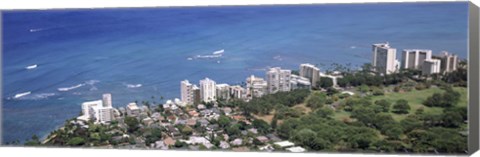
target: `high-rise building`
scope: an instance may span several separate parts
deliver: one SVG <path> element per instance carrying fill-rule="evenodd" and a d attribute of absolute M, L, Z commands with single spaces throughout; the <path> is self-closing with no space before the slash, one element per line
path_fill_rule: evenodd
<path fill-rule="evenodd" d="M 305 77 L 300 76 L 292 74 L 291 76 L 291 80 L 290 82 L 292 91 L 294 89 L 311 89 L 311 83 L 309 79 Z"/>
<path fill-rule="evenodd" d="M 82 103 L 82 112 L 84 114 L 77 119 L 88 120 L 93 120 L 97 123 L 106 123 L 111 121 L 114 120 L 114 110 L 112 106 L 111 99 L 111 94 L 107 93 L 108 94 L 103 94 L 102 99 L 100 100 L 86 102 Z"/>
<path fill-rule="evenodd" d="M 276 67 L 274 68 L 270 68 L 270 70 L 266 72 L 267 80 L 268 92 L 272 94 L 273 93 L 275 93 L 279 91 L 290 91 L 291 89 L 290 78 L 291 80 L 291 70 L 286 70 L 280 68 L 280 67 Z"/>
<path fill-rule="evenodd" d="M 113 111 L 114 112 L 112 107 L 96 106 L 92 106 L 94 107 L 90 107 L 90 116 L 95 118 L 95 122 L 99 123 L 103 123 L 112 121 L 114 119 L 113 115 L 114 115 Z"/>
<path fill-rule="evenodd" d="M 193 93 L 193 104 L 196 105 L 200 104 L 201 102 L 201 97 L 200 88 L 198 86 L 194 85 L 193 85 L 192 89 Z"/>
<path fill-rule="evenodd" d="M 424 60 L 424 62 L 422 68 L 422 74 L 425 75 L 429 75 L 439 73 L 441 72 L 441 60 L 435 59 L 431 59 L 429 60 Z"/>
<path fill-rule="evenodd" d="M 249 76 L 251 77 L 247 77 L 246 82 L 246 93 L 247 97 L 260 97 L 267 93 L 267 80 L 266 82 L 263 78 L 257 77 L 256 77 L 253 75 Z"/>
<path fill-rule="evenodd" d="M 112 107 L 112 98 L 110 93 L 106 93 L 102 95 L 102 102 L 104 107 Z"/>
<path fill-rule="evenodd" d="M 245 98 L 246 93 L 245 89 L 238 85 L 234 85 L 236 86 L 232 86 L 228 87 L 230 88 L 230 95 L 233 97 L 231 98 L 241 99 Z"/>
<path fill-rule="evenodd" d="M 182 102 L 188 104 L 193 104 L 193 86 L 188 80 L 183 80 L 185 81 L 181 81 L 181 99 Z"/>
<path fill-rule="evenodd" d="M 230 98 L 230 94 L 229 89 L 230 86 L 227 84 L 216 84 L 216 95 L 217 99 L 224 99 L 226 100 Z"/>
<path fill-rule="evenodd" d="M 457 70 L 458 66 L 458 56 L 454 54 L 449 54 L 448 52 L 444 51 L 441 54 L 441 71 L 442 73 L 451 72 Z"/>
<path fill-rule="evenodd" d="M 398 67 L 396 63 L 396 49 L 391 47 L 390 46 L 388 42 L 387 43 L 383 43 L 375 44 L 372 45 L 372 62 L 373 70 L 381 74 L 389 74 L 393 73 L 397 71 Z"/>
<path fill-rule="evenodd" d="M 299 70 L 299 75 L 302 77 L 308 78 L 311 83 L 312 86 L 315 87 L 317 86 L 317 83 L 320 79 L 319 72 L 320 74 L 320 69 L 313 65 L 308 63 L 304 63 L 306 64 L 301 64 Z"/>
<path fill-rule="evenodd" d="M 205 102 L 209 102 L 217 100 L 216 99 L 216 82 L 208 78 L 204 78 L 206 79 L 200 80 L 200 88 L 201 100 Z"/>
<path fill-rule="evenodd" d="M 90 116 L 90 108 L 94 106 L 102 106 L 102 100 L 98 100 L 94 101 L 91 101 L 82 103 L 82 111 L 83 115 Z"/>
<path fill-rule="evenodd" d="M 422 67 L 425 60 L 430 60 L 432 57 L 432 52 L 431 50 L 413 49 L 405 49 L 404 51 L 403 49 L 402 60 L 402 68 L 405 69 L 413 69 L 422 70 Z"/>

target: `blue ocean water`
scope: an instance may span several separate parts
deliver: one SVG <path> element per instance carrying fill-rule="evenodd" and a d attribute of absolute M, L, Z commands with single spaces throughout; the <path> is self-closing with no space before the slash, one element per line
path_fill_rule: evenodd
<path fill-rule="evenodd" d="M 251 74 L 264 76 L 264 68 L 275 66 L 293 69 L 297 69 L 299 64 L 307 62 L 322 65 L 337 63 L 360 65 L 370 61 L 372 43 L 388 41 L 400 53 L 401 49 L 412 48 L 432 49 L 435 54 L 443 50 L 458 54 L 462 58 L 467 58 L 467 11 L 468 7 L 466 2 L 448 3 L 358 4 L 325 5 L 206 7 L 107 9 L 12 11 L 3 12 L 3 64 L 2 133 L 3 143 L 15 140 L 23 140 L 36 134 L 42 137 L 63 124 L 66 119 L 77 116 L 80 112 L 80 104 L 84 101 L 100 99 L 102 93 L 112 93 L 114 106 L 124 106 L 129 102 L 146 100 L 161 102 L 160 97 L 167 99 L 179 97 L 179 85 L 181 80 L 188 79 L 196 84 L 200 78 L 208 77 L 219 82 L 233 84 L 240 83 Z M 208 55 L 223 48 L 225 52 L 222 57 L 211 59 L 195 59 L 196 55 Z M 16 94 L 31 91 L 31 94 L 17 99 L 12 99 Z M 37 68 L 28 70 L 24 67 L 37 64 Z M 70 88 L 68 91 L 59 91 L 58 88 Z M 142 87 L 130 88 L 140 83 Z"/>

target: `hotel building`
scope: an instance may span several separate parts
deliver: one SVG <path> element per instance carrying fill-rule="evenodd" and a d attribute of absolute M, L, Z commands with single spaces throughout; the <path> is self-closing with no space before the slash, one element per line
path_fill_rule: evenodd
<path fill-rule="evenodd" d="M 432 52 L 431 50 L 413 49 L 405 49 L 404 51 L 403 49 L 402 60 L 402 68 L 405 69 L 414 69 L 421 70 L 425 60 L 430 60 L 432 57 Z"/>
<path fill-rule="evenodd" d="M 200 88 L 201 100 L 205 102 L 210 102 L 216 100 L 216 82 L 208 78 L 204 78 L 206 79 L 200 80 Z"/>
<path fill-rule="evenodd" d="M 107 94 L 103 94 L 102 97 L 102 102 L 104 107 L 112 107 L 112 97 L 110 93 L 105 93 Z"/>
<path fill-rule="evenodd" d="M 301 64 L 299 70 L 299 75 L 302 77 L 308 78 L 311 83 L 311 84 L 313 87 L 317 87 L 317 83 L 320 79 L 319 72 L 320 74 L 320 69 L 311 64 L 305 63 L 307 64 Z"/>
<path fill-rule="evenodd" d="M 181 90 L 180 88 L 181 94 L 181 100 L 183 103 L 190 104 L 188 105 L 194 104 L 193 97 L 193 85 L 187 80 L 183 80 L 185 81 L 181 81 Z"/>
<path fill-rule="evenodd" d="M 197 105 L 201 103 L 201 97 L 200 88 L 198 86 L 194 85 L 193 85 L 192 89 L 193 93 L 193 97 L 192 95 L 193 100 L 193 104 L 196 105 Z"/>
<path fill-rule="evenodd" d="M 103 94 L 102 99 L 102 100 L 91 101 L 82 103 L 82 116 L 78 117 L 77 119 L 86 121 L 90 120 L 94 120 L 97 123 L 106 123 L 112 121 L 114 118 L 114 110 L 112 106 L 111 95 L 112 94 L 106 93 L 108 94 Z"/>
<path fill-rule="evenodd" d="M 422 73 L 423 75 L 427 75 L 436 74 L 441 72 L 441 60 L 435 59 L 431 59 L 429 60 L 424 60 L 424 62 L 422 68 Z"/>
<path fill-rule="evenodd" d="M 247 77 L 246 82 L 246 93 L 247 97 L 253 98 L 254 97 L 260 97 L 267 93 L 267 87 L 268 87 L 267 83 L 264 79 L 259 77 L 255 77 L 254 75 L 249 76 L 251 77 Z"/>
<path fill-rule="evenodd" d="M 245 98 L 246 92 L 246 90 L 240 86 L 238 85 L 234 85 L 236 86 L 231 86 L 229 87 L 230 93 L 230 95 L 233 97 L 231 98 L 241 99 Z"/>
<path fill-rule="evenodd" d="M 227 84 L 217 84 L 216 87 L 216 95 L 217 99 L 222 99 L 226 100 L 230 98 L 230 86 Z"/>
<path fill-rule="evenodd" d="M 292 73 L 291 77 L 291 81 L 290 82 L 292 91 L 294 89 L 311 89 L 311 83 L 309 79 L 308 78 L 296 75 L 293 75 Z"/>
<path fill-rule="evenodd" d="M 444 51 L 441 54 L 441 72 L 444 73 L 451 72 L 457 70 L 458 66 L 458 56 L 453 54 L 449 54 L 448 52 Z"/>
<path fill-rule="evenodd" d="M 387 41 L 387 43 L 383 43 L 375 44 L 372 45 L 372 65 L 374 69 L 373 70 L 381 74 L 390 74 L 396 72 L 398 68 L 398 62 L 396 59 L 396 49 L 391 47 L 390 46 Z"/>
<path fill-rule="evenodd" d="M 268 92 L 271 94 L 275 93 L 279 91 L 290 91 L 291 89 L 290 81 L 291 77 L 291 70 L 286 70 L 279 68 L 281 67 L 276 67 L 274 68 L 270 68 L 270 70 L 266 72 L 267 80 Z"/>

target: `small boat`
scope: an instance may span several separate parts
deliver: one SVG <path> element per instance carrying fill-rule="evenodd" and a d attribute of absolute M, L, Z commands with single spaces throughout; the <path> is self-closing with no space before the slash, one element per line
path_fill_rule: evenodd
<path fill-rule="evenodd" d="M 25 67 L 27 70 L 34 69 L 38 67 L 38 66 L 39 65 L 36 64 L 32 65 Z"/>
<path fill-rule="evenodd" d="M 15 95 L 14 98 L 15 99 L 25 96 L 31 94 L 31 93 L 29 90 L 28 92 L 20 93 Z"/>

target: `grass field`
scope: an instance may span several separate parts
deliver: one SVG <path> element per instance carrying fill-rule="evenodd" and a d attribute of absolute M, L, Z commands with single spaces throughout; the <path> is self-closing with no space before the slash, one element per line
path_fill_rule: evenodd
<path fill-rule="evenodd" d="M 413 90 L 409 92 L 398 93 L 394 92 L 388 92 L 384 94 L 386 95 L 380 96 L 372 96 L 372 103 L 378 100 L 385 99 L 392 102 L 392 107 L 397 100 L 404 99 L 408 101 L 411 109 L 409 114 L 413 114 L 419 108 L 423 107 L 425 113 L 440 114 L 443 112 L 443 108 L 437 107 L 427 107 L 422 104 L 426 99 L 435 93 L 441 93 L 445 92 L 441 89 L 436 87 L 431 88 L 422 90 Z M 461 101 L 456 105 L 461 106 L 468 106 L 467 93 L 467 88 L 461 87 L 454 87 L 454 90 L 459 92 L 461 95 Z M 350 113 L 342 110 L 337 110 L 339 111 L 335 111 L 334 119 L 341 121 L 350 120 Z M 312 110 L 303 103 L 293 106 L 292 108 L 303 111 L 306 115 Z M 264 115 L 260 116 L 258 115 L 254 115 L 256 118 L 261 119 L 269 123 L 271 122 L 275 111 L 272 111 L 272 113 L 268 115 Z M 403 119 L 409 115 L 407 114 L 396 114 L 390 112 L 395 120 L 399 121 Z"/>
<path fill-rule="evenodd" d="M 397 100 L 404 99 L 408 101 L 411 108 L 410 113 L 414 113 L 418 108 L 423 107 L 426 114 L 427 113 L 439 114 L 443 112 L 443 108 L 437 107 L 428 107 L 423 105 L 422 103 L 429 97 L 435 93 L 441 93 L 445 92 L 441 89 L 436 87 L 432 87 L 432 88 L 421 90 L 413 90 L 409 92 L 399 93 L 391 92 L 393 93 L 385 93 L 385 95 L 381 96 L 376 96 L 372 97 L 372 102 L 377 101 L 375 100 L 385 99 L 391 102 L 393 107 L 393 105 Z M 459 92 L 461 95 L 461 99 L 459 103 L 456 105 L 461 106 L 467 106 L 468 101 L 467 98 L 467 88 L 459 87 L 454 87 L 454 90 Z M 407 115 L 408 114 L 402 115 L 392 113 L 393 118 L 396 120 L 400 120 L 404 119 Z"/>

